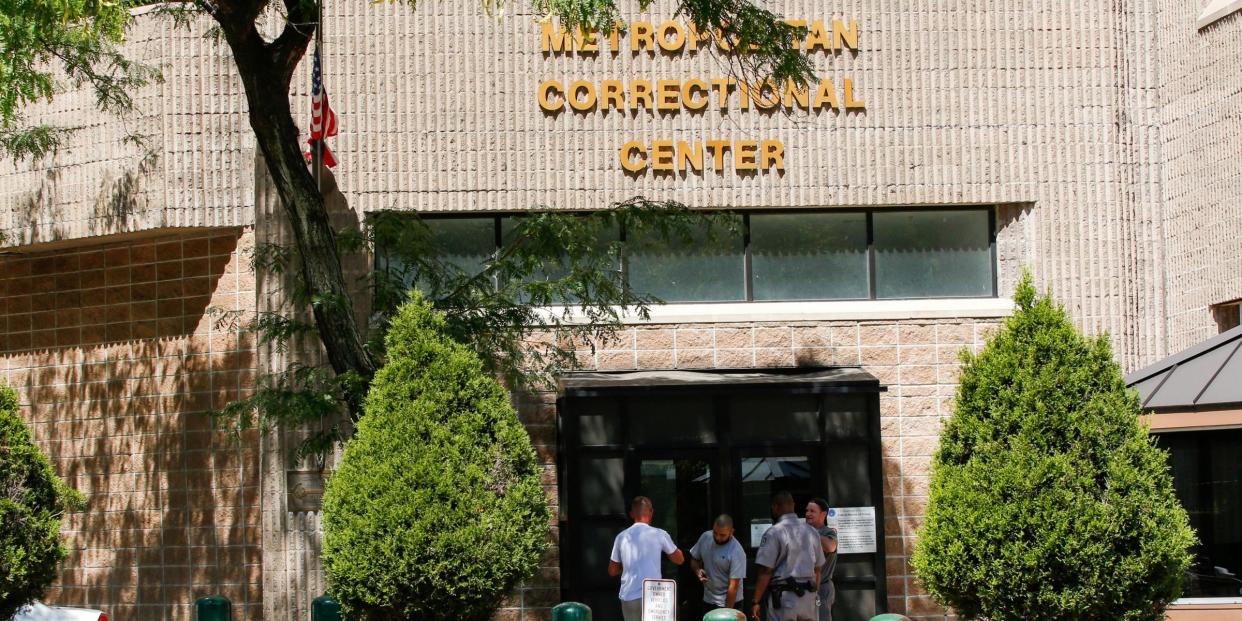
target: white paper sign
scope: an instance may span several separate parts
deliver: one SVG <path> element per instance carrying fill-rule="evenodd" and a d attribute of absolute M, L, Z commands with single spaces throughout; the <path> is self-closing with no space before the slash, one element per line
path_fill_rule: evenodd
<path fill-rule="evenodd" d="M 838 554 L 867 553 L 873 553 L 877 552 L 875 507 L 843 507 L 839 508 L 828 508 L 827 525 L 836 529 L 838 536 Z"/>
<path fill-rule="evenodd" d="M 758 548 L 761 543 L 763 535 L 772 527 L 772 523 L 769 521 L 753 521 L 750 525 L 751 548 Z"/>
<path fill-rule="evenodd" d="M 642 621 L 677 621 L 676 608 L 676 581 L 670 580 L 645 579 L 643 582 Z"/>

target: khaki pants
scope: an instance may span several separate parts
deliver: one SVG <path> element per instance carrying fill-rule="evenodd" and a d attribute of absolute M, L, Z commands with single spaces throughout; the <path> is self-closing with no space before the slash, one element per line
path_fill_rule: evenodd
<path fill-rule="evenodd" d="M 624 621 L 642 621 L 642 598 L 634 600 L 626 601 L 621 601 L 621 607 Z"/>
<path fill-rule="evenodd" d="M 800 597 L 789 591 L 781 592 L 781 608 L 776 609 L 769 600 L 767 621 L 819 621 L 819 613 L 815 606 L 816 592 L 806 593 Z"/>

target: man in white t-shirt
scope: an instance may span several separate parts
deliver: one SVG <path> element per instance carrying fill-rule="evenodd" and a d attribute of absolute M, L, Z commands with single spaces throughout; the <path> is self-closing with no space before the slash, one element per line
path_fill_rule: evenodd
<path fill-rule="evenodd" d="M 621 576 L 619 595 L 624 621 L 642 621 L 642 588 L 644 579 L 661 579 L 661 555 L 667 556 L 674 564 L 681 565 L 684 561 L 684 555 L 666 531 L 651 526 L 653 507 L 650 499 L 639 495 L 631 502 L 629 514 L 634 524 L 617 535 L 612 548 L 608 569 L 609 577 Z"/>

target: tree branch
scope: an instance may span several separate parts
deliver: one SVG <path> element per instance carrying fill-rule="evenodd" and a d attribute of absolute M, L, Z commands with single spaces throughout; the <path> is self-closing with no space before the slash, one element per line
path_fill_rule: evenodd
<path fill-rule="evenodd" d="M 273 63 L 281 69 L 282 77 L 285 81 L 290 80 L 297 65 L 305 53 L 311 39 L 319 26 L 318 2 L 314 0 L 283 0 L 286 11 L 286 23 L 280 35 L 268 45 Z"/>

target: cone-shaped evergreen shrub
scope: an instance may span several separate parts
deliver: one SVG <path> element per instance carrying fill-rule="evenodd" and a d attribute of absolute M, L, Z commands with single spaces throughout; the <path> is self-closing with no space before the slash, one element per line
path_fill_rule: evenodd
<path fill-rule="evenodd" d="M 33 442 L 28 428 L 19 416 L 17 397 L 11 388 L 0 382 L 0 619 L 10 619 L 19 607 L 41 596 L 56 577 L 58 564 L 67 555 L 59 534 L 63 511 L 80 509 L 83 503 L 82 495 L 67 486 L 55 473 L 48 460 Z"/>
<path fill-rule="evenodd" d="M 549 536 L 549 515 L 533 447 L 509 400 L 506 392 L 486 371 L 475 353 L 443 336 L 444 321 L 417 295 L 396 313 L 386 338 L 388 360 L 371 385 L 364 413 L 335 473 L 328 479 L 323 508 L 325 535 L 324 559 L 330 592 L 340 600 L 349 620 L 486 621 L 503 596 L 536 568 Z"/>
<path fill-rule="evenodd" d="M 1028 275 L 1017 288 L 1015 313 L 976 357 L 965 352 L 955 412 L 944 428 L 932 471 L 929 505 L 912 560 L 918 579 L 941 604 L 954 608 L 963 618 L 1008 621 L 1160 620 L 1167 603 L 1177 597 L 1194 538 L 1185 513 L 1175 497 L 1164 451 L 1157 448 L 1139 419 L 1140 409 L 1136 396 L 1126 388 L 1106 337 L 1085 338 L 1073 327 L 1065 311 L 1046 296 L 1038 298 Z"/>

